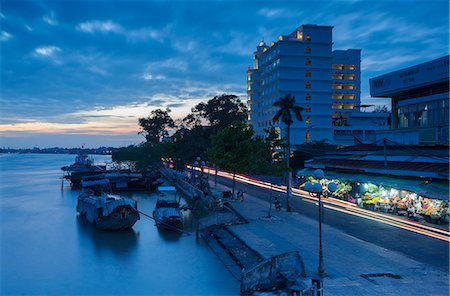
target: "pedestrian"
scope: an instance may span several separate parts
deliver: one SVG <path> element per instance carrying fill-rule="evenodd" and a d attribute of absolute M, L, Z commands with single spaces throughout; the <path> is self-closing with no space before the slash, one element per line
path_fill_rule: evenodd
<path fill-rule="evenodd" d="M 242 191 L 241 190 L 238 194 L 238 196 L 241 202 L 245 201 L 244 200 L 244 192 Z"/>
<path fill-rule="evenodd" d="M 278 197 L 275 197 L 274 203 L 276 210 L 280 211 L 281 209 L 281 203 L 278 199 Z"/>

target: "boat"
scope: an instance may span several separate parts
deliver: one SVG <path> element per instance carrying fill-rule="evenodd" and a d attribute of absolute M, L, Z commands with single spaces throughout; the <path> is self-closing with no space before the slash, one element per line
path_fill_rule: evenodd
<path fill-rule="evenodd" d="M 137 201 L 108 193 L 109 184 L 109 180 L 104 179 L 102 180 L 93 180 L 89 181 L 83 180 L 81 181 L 82 189 L 78 197 L 77 212 L 80 218 L 89 222 L 101 230 L 128 230 L 141 218 L 137 209 Z"/>
<path fill-rule="evenodd" d="M 87 180 L 104 179 L 109 179 L 112 192 L 121 191 L 134 191 L 151 190 L 155 190 L 157 186 L 161 185 L 164 181 L 160 179 L 158 175 L 153 175 L 146 173 L 133 172 L 126 170 L 108 170 L 103 173 L 87 176 L 83 179 Z"/>
<path fill-rule="evenodd" d="M 155 210 L 153 212 L 153 217 L 156 223 L 156 226 L 160 229 L 171 230 L 178 231 L 183 229 L 183 220 L 181 211 L 179 206 L 179 202 L 175 198 L 176 191 L 175 187 L 171 186 L 159 186 L 158 190 L 163 196 L 158 199 L 155 206 Z"/>
<path fill-rule="evenodd" d="M 79 187 L 81 183 L 82 178 L 88 176 L 96 175 L 100 173 L 106 172 L 106 165 L 95 165 L 93 159 L 86 154 L 80 152 L 75 158 L 75 162 L 71 165 L 60 167 L 64 174 L 62 178 L 69 180 L 73 187 Z"/>

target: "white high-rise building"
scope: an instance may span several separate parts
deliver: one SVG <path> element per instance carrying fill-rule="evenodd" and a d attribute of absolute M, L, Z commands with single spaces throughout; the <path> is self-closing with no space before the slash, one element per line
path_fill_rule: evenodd
<path fill-rule="evenodd" d="M 291 145 L 301 144 L 307 141 L 314 141 L 326 139 L 331 143 L 344 144 L 339 140 L 343 133 L 337 132 L 339 139 L 335 139 L 336 130 L 342 129 L 350 122 L 349 118 L 359 113 L 360 101 L 360 70 L 361 50 L 356 49 L 340 50 L 332 50 L 332 26 L 302 25 L 287 36 L 281 35 L 276 42 L 272 42 L 268 45 L 261 41 L 253 55 L 253 69 L 249 67 L 247 72 L 248 110 L 248 122 L 252 124 L 257 135 L 265 135 L 264 130 L 273 125 L 278 128 L 283 138 L 285 130 L 283 123 L 273 123 L 272 119 L 277 110 L 272 104 L 280 98 L 289 94 L 296 98 L 296 104 L 304 108 L 302 113 L 303 121 L 299 123 L 296 119 L 291 127 Z"/>

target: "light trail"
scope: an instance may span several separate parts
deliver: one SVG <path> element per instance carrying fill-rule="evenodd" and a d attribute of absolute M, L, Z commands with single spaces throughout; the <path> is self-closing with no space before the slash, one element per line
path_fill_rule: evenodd
<path fill-rule="evenodd" d="M 448 231 L 424 225 L 396 217 L 358 208 L 355 204 L 333 198 L 322 198 L 325 207 L 329 209 L 375 221 L 396 227 L 413 232 L 430 237 L 445 241 L 450 242 L 450 232 Z M 286 186 L 274 184 L 238 174 L 234 174 L 234 179 L 239 182 L 283 193 L 286 193 Z M 309 196 L 309 192 L 296 188 L 292 188 L 293 196 L 299 197 L 303 200 L 317 205 L 317 198 Z M 216 175 L 233 180 L 233 174 L 225 171 L 218 170 Z M 215 174 L 215 170 L 206 167 L 208 174 L 213 175 Z M 199 171 L 202 169 L 195 167 L 194 170 Z M 189 165 L 188 169 L 193 169 Z M 204 168 L 203 173 L 207 172 Z"/>

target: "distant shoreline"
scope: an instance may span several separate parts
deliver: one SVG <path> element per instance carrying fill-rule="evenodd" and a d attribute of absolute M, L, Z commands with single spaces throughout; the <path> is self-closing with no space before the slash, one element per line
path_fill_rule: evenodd
<path fill-rule="evenodd" d="M 69 148 L 47 148 L 39 149 L 41 148 L 25 149 L 0 149 L 0 154 L 78 154 L 82 153 L 83 154 L 106 155 L 112 155 L 114 151 L 119 148 L 105 147 L 91 149 Z"/>

